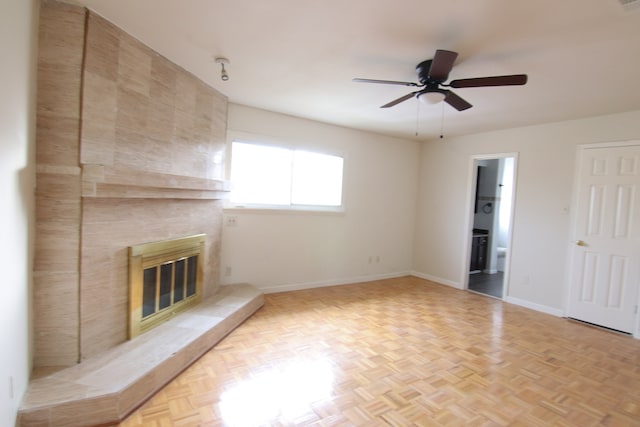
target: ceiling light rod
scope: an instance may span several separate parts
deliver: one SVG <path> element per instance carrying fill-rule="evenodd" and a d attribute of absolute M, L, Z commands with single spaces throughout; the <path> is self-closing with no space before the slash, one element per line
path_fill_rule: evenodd
<path fill-rule="evenodd" d="M 224 82 L 225 81 L 229 80 L 229 77 L 227 73 L 225 68 L 225 64 L 229 64 L 230 62 L 227 58 L 223 57 L 216 57 L 215 59 L 215 63 L 217 63 L 221 64 L 221 78 Z"/>

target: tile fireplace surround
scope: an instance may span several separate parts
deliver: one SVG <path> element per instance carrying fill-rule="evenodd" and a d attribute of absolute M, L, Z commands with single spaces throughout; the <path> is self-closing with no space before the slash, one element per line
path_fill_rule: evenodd
<path fill-rule="evenodd" d="M 118 420 L 183 369 L 262 305 L 262 295 L 249 285 L 219 287 L 222 202 L 229 190 L 224 178 L 227 111 L 226 97 L 101 17 L 84 8 L 52 0 L 42 0 L 40 9 L 36 135 L 36 210 L 33 303 L 33 353 L 34 377 L 20 409 L 21 425 L 74 426 L 108 424 Z M 131 341 L 127 341 L 128 283 L 128 247 L 198 234 L 205 235 L 201 303 Z"/>
<path fill-rule="evenodd" d="M 19 426 L 64 426 L 71 427 L 112 425 L 120 421 L 262 306 L 264 302 L 262 293 L 248 284 L 222 286 L 219 292 L 188 311 L 182 313 L 135 339 L 124 343 L 98 356 L 89 359 L 80 364 L 32 381 L 20 409 Z"/>

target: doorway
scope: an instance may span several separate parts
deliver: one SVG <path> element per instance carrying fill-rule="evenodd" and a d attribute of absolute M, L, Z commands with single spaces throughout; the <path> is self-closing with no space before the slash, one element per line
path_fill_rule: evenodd
<path fill-rule="evenodd" d="M 511 243 L 511 227 L 515 192 L 516 154 L 503 154 L 505 155 L 474 156 L 472 164 L 471 207 L 470 218 L 469 255 L 466 279 L 466 289 L 502 300 L 506 294 Z"/>
<path fill-rule="evenodd" d="M 584 147 L 579 150 L 577 182 L 571 269 L 567 315 L 573 318 L 640 337 L 640 319 L 637 313 L 640 293 L 640 215 L 640 199 L 637 195 L 640 184 L 640 142 L 623 144 L 608 144 Z"/>

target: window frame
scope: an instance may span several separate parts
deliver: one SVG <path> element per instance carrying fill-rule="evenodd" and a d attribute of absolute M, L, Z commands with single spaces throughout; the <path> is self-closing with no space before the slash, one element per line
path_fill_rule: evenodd
<path fill-rule="evenodd" d="M 230 196 L 226 199 L 224 207 L 225 211 L 263 212 L 301 213 L 324 214 L 342 214 L 346 211 L 345 198 L 345 180 L 347 165 L 347 159 L 346 155 L 338 150 L 333 150 L 301 143 L 297 141 L 294 142 L 265 136 L 229 131 L 227 141 L 227 153 L 225 165 L 225 174 L 226 178 L 231 184 L 231 191 L 233 191 L 233 183 L 231 180 L 231 166 L 233 153 L 232 148 L 234 142 L 277 148 L 293 151 L 297 150 L 331 156 L 340 157 L 342 161 L 341 204 L 336 206 L 328 205 L 307 205 L 297 204 L 279 205 L 269 204 L 232 202 Z"/>

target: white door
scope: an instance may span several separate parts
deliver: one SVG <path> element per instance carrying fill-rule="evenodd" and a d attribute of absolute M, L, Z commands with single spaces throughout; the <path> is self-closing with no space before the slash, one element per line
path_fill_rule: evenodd
<path fill-rule="evenodd" d="M 629 145 L 617 147 L 589 148 L 581 150 L 578 167 L 578 194 L 575 219 L 576 223 L 568 311 L 570 317 L 629 333 L 633 332 L 636 315 L 640 275 L 640 145 Z"/>

